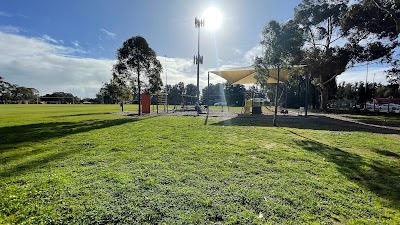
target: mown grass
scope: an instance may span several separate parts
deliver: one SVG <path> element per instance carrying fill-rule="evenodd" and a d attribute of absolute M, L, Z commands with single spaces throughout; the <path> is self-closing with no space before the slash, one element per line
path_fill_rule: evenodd
<path fill-rule="evenodd" d="M 380 224 L 400 224 L 400 156 L 399 139 L 398 135 L 336 129 L 316 124 L 311 129 L 302 127 L 284 127 L 276 128 L 258 124 L 236 124 L 230 121 L 222 122 L 213 121 L 205 127 L 203 117 L 151 116 L 136 118 L 109 114 L 120 110 L 119 106 L 73 106 L 35 106 L 0 106 L 0 224 L 16 223 L 35 224 L 255 224 Z"/>
<path fill-rule="evenodd" d="M 385 114 L 387 115 L 382 114 L 380 115 L 352 115 L 347 117 L 357 119 L 370 120 L 387 121 L 393 121 L 400 122 L 400 115 L 398 114 Z"/>

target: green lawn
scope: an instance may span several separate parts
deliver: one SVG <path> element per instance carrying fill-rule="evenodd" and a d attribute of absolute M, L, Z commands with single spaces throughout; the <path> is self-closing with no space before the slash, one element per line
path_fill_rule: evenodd
<path fill-rule="evenodd" d="M 347 117 L 358 120 L 358 121 L 369 124 L 381 125 L 385 126 L 400 127 L 400 115 L 398 114 L 382 114 L 378 115 L 351 115 L 347 116 Z"/>
<path fill-rule="evenodd" d="M 154 116 L 136 117 L 125 117 L 109 113 L 120 111 L 119 105 L 0 105 L 0 224 L 212 224 L 400 224 L 400 135 L 344 130 L 313 124 L 310 129 L 299 126 L 274 128 L 267 125 L 211 121 L 205 127 L 203 117 Z M 124 110 L 133 111 L 135 106 L 127 105 Z"/>
<path fill-rule="evenodd" d="M 382 114 L 380 115 L 352 115 L 347 117 L 357 119 L 373 120 L 388 121 L 393 121 L 400 122 L 400 115 L 398 114 Z"/>

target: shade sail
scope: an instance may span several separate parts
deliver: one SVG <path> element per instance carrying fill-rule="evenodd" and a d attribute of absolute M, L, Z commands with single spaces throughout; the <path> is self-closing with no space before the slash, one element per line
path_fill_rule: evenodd
<path fill-rule="evenodd" d="M 217 75 L 223 78 L 229 82 L 231 84 L 252 84 L 256 83 L 256 78 L 254 77 L 258 74 L 254 68 L 255 67 L 243 67 L 241 68 L 236 68 L 228 69 L 213 71 L 209 71 L 209 72 Z M 276 84 L 277 82 L 277 69 L 269 69 L 269 76 L 267 82 L 272 84 Z M 287 80 L 289 69 L 281 69 L 280 72 L 280 83 L 282 83 Z"/>

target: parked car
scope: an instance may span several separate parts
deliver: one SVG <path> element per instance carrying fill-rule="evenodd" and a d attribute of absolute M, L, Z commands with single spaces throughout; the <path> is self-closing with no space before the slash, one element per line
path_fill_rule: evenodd
<path fill-rule="evenodd" d="M 218 102 L 213 105 L 215 106 L 227 106 L 227 102 Z"/>

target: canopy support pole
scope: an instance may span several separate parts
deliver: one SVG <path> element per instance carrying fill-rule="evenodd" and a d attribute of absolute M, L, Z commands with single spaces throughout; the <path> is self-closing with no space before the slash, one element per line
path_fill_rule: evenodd
<path fill-rule="evenodd" d="M 306 88 L 305 103 L 305 117 L 307 117 L 308 113 L 308 102 L 309 86 L 309 79 L 311 71 L 309 71 L 311 70 L 307 71 L 306 78 Z"/>
<path fill-rule="evenodd" d="M 276 91 L 275 98 L 274 113 L 273 122 L 273 126 L 276 126 L 277 115 L 278 105 L 277 106 L 278 102 L 278 91 L 279 91 L 278 87 L 280 80 L 280 64 L 278 64 L 277 67 L 277 78 Z"/>

